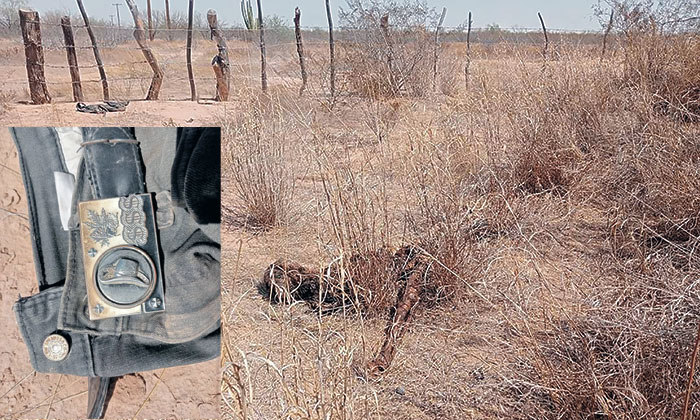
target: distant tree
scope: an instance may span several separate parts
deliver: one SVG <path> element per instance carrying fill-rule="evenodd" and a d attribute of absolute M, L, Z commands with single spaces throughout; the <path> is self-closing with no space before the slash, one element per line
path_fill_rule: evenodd
<path fill-rule="evenodd" d="M 12 30 L 18 27 L 19 17 L 18 8 L 24 7 L 28 5 L 28 0 L 0 0 L 0 26 L 5 29 Z"/>
<path fill-rule="evenodd" d="M 355 89 L 359 94 L 373 97 L 403 95 L 422 96 L 430 92 L 426 87 L 432 83 L 432 56 L 434 37 L 434 29 L 439 19 L 439 14 L 423 0 L 347 0 L 347 7 L 340 7 L 338 15 L 342 34 L 345 38 L 339 48 L 341 59 L 347 69 L 346 74 L 349 87 Z M 386 30 L 382 30 L 381 21 L 386 22 Z"/>
<path fill-rule="evenodd" d="M 700 3 L 696 0 L 600 0 L 593 8 L 595 14 L 603 28 L 607 27 L 611 10 L 613 14 L 613 29 L 627 35 L 633 32 L 659 31 L 670 32 L 700 32 Z"/>
<path fill-rule="evenodd" d="M 264 17 L 264 23 L 265 31 L 270 34 L 273 40 L 291 39 L 294 35 L 294 31 L 290 24 L 292 22 L 286 20 L 279 16 L 274 14 L 272 15 Z"/>
<path fill-rule="evenodd" d="M 278 15 L 274 14 L 272 15 L 264 17 L 264 25 L 266 30 L 282 29 L 280 30 L 292 28 L 291 27 L 290 23 Z"/>
<path fill-rule="evenodd" d="M 354 29 L 378 28 L 380 17 L 388 14 L 392 27 L 397 28 L 414 30 L 420 28 L 425 29 L 435 26 L 439 18 L 438 13 L 423 0 L 405 0 L 401 2 L 390 0 L 347 0 L 347 7 L 339 7 L 339 19 L 342 26 Z"/>

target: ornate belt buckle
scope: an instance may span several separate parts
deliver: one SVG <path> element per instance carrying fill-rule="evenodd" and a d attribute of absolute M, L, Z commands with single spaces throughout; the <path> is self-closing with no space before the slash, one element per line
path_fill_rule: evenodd
<path fill-rule="evenodd" d="M 89 308 L 89 316 L 92 320 L 163 311 L 165 307 L 158 240 L 151 194 L 135 194 L 130 196 L 79 202 L 80 228 L 84 268 Z"/>

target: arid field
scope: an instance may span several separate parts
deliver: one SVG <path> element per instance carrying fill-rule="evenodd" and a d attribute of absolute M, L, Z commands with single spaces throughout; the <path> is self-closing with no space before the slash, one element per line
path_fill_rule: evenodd
<path fill-rule="evenodd" d="M 333 95 L 330 91 L 328 44 L 317 33 L 305 46 L 310 83 L 302 95 L 296 44 L 283 37 L 267 44 L 269 90 L 261 93 L 259 52 L 256 38 L 231 40 L 231 98 L 227 103 L 200 104 L 190 101 L 182 40 L 155 40 L 153 50 L 166 67 L 161 101 L 133 101 L 124 113 L 77 114 L 67 83 L 50 90 L 57 103 L 39 106 L 20 104 L 30 96 L 14 80 L 26 81 L 22 51 L 14 41 L 4 41 L 0 68 L 9 70 L 0 110 L 1 120 L 28 125 L 217 125 L 222 127 L 222 249 L 222 419 L 680 419 L 688 392 L 688 418 L 700 416 L 698 382 L 688 380 L 700 315 L 700 76 L 698 31 L 662 32 L 647 15 L 610 34 L 603 51 L 603 34 L 550 33 L 546 50 L 541 33 L 480 33 L 467 56 L 463 33 L 454 32 L 435 47 L 433 33 L 406 28 L 382 34 L 376 26 L 339 38 L 335 47 L 337 74 Z M 143 75 L 145 82 L 114 81 L 119 99 L 144 98 L 150 77 L 147 65 L 118 64 L 143 58 L 126 39 L 103 52 L 115 75 Z M 193 54 L 199 98 L 213 98 L 215 87 L 210 63 L 216 44 L 201 34 Z M 279 267 L 298 262 L 317 283 L 308 288 L 267 271 L 276 260 Z M 395 357 L 383 372 L 371 369 L 383 343 L 394 333 Z M 420 271 L 402 272 L 395 259 L 406 246 L 421 256 Z M 70 81 L 66 69 L 47 69 L 47 80 Z M 64 63 L 66 54 L 59 49 L 47 53 L 47 62 Z M 99 83 L 90 83 L 89 101 L 100 101 Z M 96 69 L 87 70 L 84 79 L 97 79 Z M 78 60 L 92 64 L 89 49 Z M 406 309 L 404 322 L 395 320 Z"/>
<path fill-rule="evenodd" d="M 680 418 L 698 323 L 700 266 L 696 250 L 700 233 L 699 40 L 695 35 L 670 36 L 644 31 L 614 42 L 602 57 L 600 44 L 554 43 L 543 58 L 542 45 L 473 45 L 468 87 L 463 70 L 464 44 L 443 45 L 434 90 L 431 73 L 391 74 L 378 57 L 349 46 L 337 97 L 297 96 L 294 91 L 239 98 L 240 110 L 219 120 L 225 131 L 224 160 L 225 269 L 223 319 L 225 323 L 224 418 L 409 418 L 413 419 L 458 418 Z M 380 256 L 408 245 L 418 248 L 430 261 L 394 360 L 385 372 L 373 376 L 368 366 L 378 353 L 407 280 L 396 277 Z M 297 300 L 300 285 L 285 278 L 276 297 L 263 290 L 268 266 L 279 259 L 296 261 L 323 279 L 310 303 Z M 327 312 L 322 302 L 341 293 L 346 303 Z M 689 414 L 698 415 L 696 385 L 692 385 Z M 392 91 L 392 79 L 407 76 L 401 92 Z M 406 61 L 418 53 L 409 46 L 402 53 Z"/>

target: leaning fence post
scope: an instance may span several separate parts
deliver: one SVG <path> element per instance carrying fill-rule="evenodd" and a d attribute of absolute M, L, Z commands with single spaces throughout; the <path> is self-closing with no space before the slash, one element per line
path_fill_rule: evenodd
<path fill-rule="evenodd" d="M 546 63 L 548 56 L 548 49 L 549 43 L 547 31 L 543 18 L 540 12 L 538 12 L 538 16 L 541 24 L 544 36 L 545 44 L 544 42 L 543 52 L 543 56 L 545 63 Z"/>
<path fill-rule="evenodd" d="M 466 51 L 465 74 L 465 86 L 468 91 L 469 88 L 469 72 L 471 60 L 470 49 L 470 38 L 472 26 L 472 12 L 470 11 L 468 15 L 468 26 L 466 44 Z"/>
<path fill-rule="evenodd" d="M 77 0 L 78 5 L 88 33 L 90 39 L 92 44 L 92 47 L 102 84 L 103 94 L 103 100 L 110 100 L 109 89 L 106 75 L 97 44 L 94 34 L 90 25 L 89 19 L 85 10 L 83 4 L 82 0 Z"/>
<path fill-rule="evenodd" d="M 330 89 L 331 97 L 335 97 L 335 80 L 336 74 L 335 63 L 333 29 L 333 25 L 331 11 L 330 7 L 329 0 L 325 0 L 326 11 L 328 24 L 329 34 L 329 42 L 330 64 Z"/>
<path fill-rule="evenodd" d="M 261 4 L 261 0 L 257 0 L 258 15 L 259 29 L 260 41 L 261 63 L 261 79 L 262 91 L 265 92 L 267 91 L 267 84 L 266 61 L 266 54 L 264 37 L 264 33 L 263 14 Z"/>
<path fill-rule="evenodd" d="M 134 1 L 135 0 L 126 0 L 127 5 L 129 8 L 134 19 L 135 27 L 133 34 L 146 60 L 152 69 L 154 74 L 145 100 L 158 100 L 159 92 L 163 79 L 163 72 L 160 68 L 155 57 L 150 48 L 149 42 L 145 32 L 142 18 Z"/>
<path fill-rule="evenodd" d="M 437 72 L 438 50 L 439 44 L 439 35 L 445 16 L 447 10 L 444 6 L 435 32 L 434 46 L 433 67 L 433 75 L 432 88 L 434 92 L 436 88 Z"/>
<path fill-rule="evenodd" d="M 295 9 L 294 23 L 295 27 L 295 33 L 297 50 L 299 58 L 300 68 L 302 80 L 302 84 L 300 88 L 299 95 L 302 95 L 307 85 L 307 74 L 305 64 L 305 60 L 303 50 L 303 44 L 300 23 L 300 11 L 297 6 Z"/>
<path fill-rule="evenodd" d="M 28 79 L 31 99 L 34 104 L 44 104 L 52 102 L 47 88 L 44 72 L 44 60 L 43 49 L 41 41 L 40 22 L 38 12 L 24 9 L 19 9 L 19 13 L 20 25 L 23 38 Z"/>
<path fill-rule="evenodd" d="M 80 77 L 79 67 L 78 65 L 74 42 L 74 37 L 70 17 L 64 15 L 61 19 L 61 23 L 69 68 L 72 84 L 73 98 L 75 102 L 84 102 Z"/>
<path fill-rule="evenodd" d="M 207 15 L 207 19 L 210 29 L 212 38 L 216 40 L 217 44 L 218 53 L 212 61 L 212 65 L 216 79 L 216 99 L 220 101 L 227 101 L 229 96 L 230 70 L 229 58 L 226 41 L 218 26 L 216 11 L 209 9 Z"/>
<path fill-rule="evenodd" d="M 195 102 L 197 95 L 192 66 L 191 56 L 192 46 L 192 38 L 193 16 L 194 0 L 189 0 L 188 17 L 187 45 L 186 57 L 188 73 L 189 80 L 191 92 L 191 100 Z"/>

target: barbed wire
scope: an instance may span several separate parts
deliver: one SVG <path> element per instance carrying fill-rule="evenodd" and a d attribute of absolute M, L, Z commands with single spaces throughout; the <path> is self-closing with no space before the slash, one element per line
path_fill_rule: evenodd
<path fill-rule="evenodd" d="M 472 32 L 482 31 L 497 32 L 512 32 L 516 33 L 525 31 L 530 32 L 542 32 L 541 27 L 521 27 L 517 26 L 511 27 L 494 27 L 490 26 L 482 27 L 476 27 L 472 26 Z M 595 34 L 603 34 L 604 29 L 583 29 L 561 28 L 551 28 L 547 27 L 547 32 L 560 32 L 576 34 L 588 33 Z M 342 25 L 334 27 L 334 31 L 365 31 L 376 28 L 369 26 L 353 26 Z M 136 27 L 122 26 L 100 25 L 90 24 L 90 28 L 107 29 L 121 31 L 135 31 Z M 295 27 L 287 26 L 278 26 L 274 27 L 264 27 L 265 32 L 293 32 Z M 243 27 L 233 26 L 231 27 L 219 27 L 218 29 L 222 31 L 235 31 L 257 33 L 258 29 L 250 29 Z M 414 30 L 418 28 L 431 29 L 436 28 L 429 26 L 409 26 L 391 25 L 389 29 L 402 30 Z M 185 32 L 189 30 L 188 28 L 178 28 L 156 27 L 151 30 L 159 32 Z M 56 27 L 63 27 L 63 24 L 38 20 L 27 20 L 24 22 Z M 441 26 L 442 32 L 451 31 L 467 31 L 466 25 L 458 25 L 456 26 Z M 328 28 L 324 26 L 302 26 L 299 27 L 303 31 L 328 31 Z M 192 32 L 210 32 L 209 27 L 192 27 Z M 70 28 L 82 29 L 86 29 L 86 24 L 69 24 Z M 144 27 L 143 30 L 149 31 L 149 27 Z"/>
<path fill-rule="evenodd" d="M 100 66 L 96 64 L 80 64 L 76 65 L 49 63 L 43 63 L 44 67 L 51 69 L 77 69 L 90 70 L 102 67 L 107 69 L 123 67 L 129 76 L 119 77 L 107 77 L 107 82 L 149 82 L 154 78 L 147 61 L 132 56 L 147 49 L 137 45 L 126 33 L 136 28 L 96 25 L 90 25 L 96 29 L 107 29 L 113 33 L 98 33 L 98 48 L 105 51 L 108 58 L 120 57 L 119 51 L 124 51 L 129 57 L 115 62 L 106 62 Z M 279 28 L 266 28 L 265 35 L 272 35 L 266 39 L 268 70 L 275 75 L 281 86 L 291 86 L 300 80 L 298 72 L 288 65 L 297 61 L 296 46 L 293 27 Z M 240 73 L 236 77 L 254 81 L 253 71 L 258 65 L 259 44 L 256 30 L 234 27 L 219 29 L 225 32 L 230 44 L 225 50 L 230 54 L 240 53 L 230 64 L 232 69 L 239 69 Z M 162 69 L 168 73 L 163 79 L 164 83 L 190 82 L 188 77 L 173 75 L 175 69 L 187 63 L 182 53 L 187 47 L 179 45 L 182 38 L 178 37 L 175 42 L 162 35 L 156 39 L 170 42 L 165 44 L 153 43 L 149 46 Z M 488 28 L 472 28 L 472 35 L 481 33 L 488 36 L 482 43 L 493 44 L 503 41 L 514 44 L 540 44 L 541 28 L 517 28 L 518 32 Z M 76 52 L 90 50 L 94 48 L 82 30 L 87 29 L 85 25 L 71 25 L 81 31 L 75 35 L 77 45 L 67 47 L 59 31 L 49 30 L 43 33 L 44 43 L 40 46 L 47 51 L 55 51 L 73 48 Z M 379 28 L 342 26 L 337 30 L 342 35 L 335 38 L 338 44 L 363 42 L 367 36 L 373 36 Z M 192 45 L 189 50 L 207 53 L 210 44 L 213 57 L 215 42 L 211 40 L 209 28 L 192 28 L 197 45 Z M 447 45 L 451 43 L 462 42 L 466 27 L 442 27 L 443 39 L 440 44 Z M 303 44 L 305 48 L 319 46 L 328 47 L 328 40 L 316 34 L 304 37 Z M 155 33 L 187 33 L 187 28 L 155 28 Z M 78 81 L 42 81 L 47 86 L 76 85 Z M 304 26 L 302 30 L 308 32 L 319 31 L 327 35 L 327 27 Z M 25 69 L 26 65 L 0 64 L 0 69 Z M 563 30 L 562 34 L 579 37 L 600 32 L 578 33 Z M 102 79 L 93 77 L 79 81 L 86 84 L 103 83 Z M 396 32 L 397 39 L 410 42 L 401 32 L 402 27 L 392 27 Z M 194 77 L 198 83 L 218 80 L 212 76 Z M 20 80 L 4 80 L 1 84 L 26 84 L 28 79 Z M 318 61 L 307 52 L 307 58 L 323 68 L 327 65 L 323 60 Z M 40 25 L 52 27 L 62 27 L 62 24 L 39 21 Z M 326 81 L 321 77 L 319 88 L 323 91 Z M 28 65 L 41 66 L 41 62 Z M 57 72 L 47 74 L 53 78 Z M 129 88 L 130 93 L 138 84 Z M 426 34 L 418 33 L 418 39 Z M 473 37 L 471 42 L 480 42 Z M 17 44 L 21 49 L 21 38 Z M 557 30 L 547 28 L 551 33 Z M 202 40 L 208 46 L 203 48 Z M 90 77 L 95 73 L 87 72 Z M 562 38 L 562 43 L 569 42 Z"/>
<path fill-rule="evenodd" d="M 153 75 L 148 76 L 112 77 L 107 78 L 108 83 L 123 81 L 132 81 L 136 80 L 141 81 L 152 81 Z M 68 85 L 77 84 L 77 82 L 67 81 L 40 81 L 39 84 L 50 85 Z M 163 77 L 162 81 L 180 81 L 189 80 L 189 77 Z M 102 79 L 88 79 L 86 80 L 80 80 L 80 83 L 102 83 Z M 194 77 L 198 81 L 215 81 L 216 77 Z M 20 81 L 23 83 L 26 81 Z"/>

